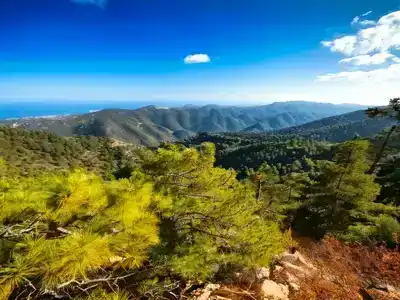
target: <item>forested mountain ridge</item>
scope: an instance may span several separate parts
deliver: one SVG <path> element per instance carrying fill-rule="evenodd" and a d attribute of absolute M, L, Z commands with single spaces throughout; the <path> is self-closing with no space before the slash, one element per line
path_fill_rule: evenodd
<path fill-rule="evenodd" d="M 396 123 L 396 120 L 385 118 L 375 119 L 369 118 L 363 110 L 353 112 L 321 119 L 301 125 L 283 129 L 276 132 L 277 134 L 286 135 L 294 135 L 317 140 L 323 140 L 331 142 L 342 142 L 352 138 L 356 135 L 364 137 L 371 137 L 377 134 L 384 129 L 388 128 Z"/>
<path fill-rule="evenodd" d="M 263 163 L 273 166 L 277 173 L 284 175 L 295 170 L 310 170 L 312 164 L 311 159 L 332 159 L 332 148 L 333 144 L 307 139 L 299 138 L 292 136 L 266 134 L 244 133 L 202 133 L 179 142 L 188 147 L 197 147 L 207 141 L 216 144 L 216 165 L 226 168 L 233 168 L 239 172 L 243 176 L 247 170 L 251 168 L 256 169 Z"/>
<path fill-rule="evenodd" d="M 178 142 L 190 147 L 195 147 L 204 142 L 213 142 L 216 146 L 216 164 L 227 168 L 232 167 L 239 171 L 243 172 L 248 168 L 258 168 L 264 161 L 276 167 L 281 175 L 291 171 L 293 167 L 309 169 L 309 159 L 331 159 L 332 149 L 336 143 L 346 141 L 358 137 L 371 138 L 374 145 L 379 145 L 382 141 L 382 136 L 378 136 L 384 129 L 389 128 L 397 122 L 395 119 L 385 118 L 374 119 L 367 116 L 366 111 L 362 110 L 318 120 L 301 125 L 271 132 L 256 132 L 259 130 L 247 130 L 235 133 L 201 133 Z M 400 139 L 394 138 L 390 140 L 391 145 Z"/>
<path fill-rule="evenodd" d="M 261 106 L 247 107 L 208 105 L 199 107 L 193 106 L 186 106 L 179 108 L 162 108 L 154 106 L 148 106 L 133 110 L 109 109 L 82 115 L 78 115 L 48 118 L 28 118 L 4 121 L 3 124 L 30 129 L 50 131 L 63 136 L 81 135 L 102 136 L 110 137 L 119 140 L 147 146 L 156 146 L 163 141 L 178 140 L 195 134 L 199 132 L 236 132 L 248 129 L 255 126 L 262 130 L 274 130 L 302 124 L 326 117 L 346 113 L 360 109 L 363 106 L 351 105 L 339 105 L 298 101 L 296 102 L 284 102 Z"/>
<path fill-rule="evenodd" d="M 102 176 L 110 176 L 122 170 L 126 165 L 129 154 L 134 147 L 133 145 L 124 145 L 119 142 L 116 142 L 106 137 L 81 136 L 71 137 L 66 137 L 58 136 L 53 133 L 42 131 L 30 131 L 20 128 L 11 128 L 4 126 L 0 126 L 0 157 L 22 175 L 27 176 L 37 176 L 44 172 L 59 170 L 68 170 L 76 168 L 82 168 L 91 171 L 93 171 Z"/>

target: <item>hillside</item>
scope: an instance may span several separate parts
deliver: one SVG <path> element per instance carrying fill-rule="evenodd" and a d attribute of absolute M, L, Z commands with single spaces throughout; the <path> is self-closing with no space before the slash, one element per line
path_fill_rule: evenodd
<path fill-rule="evenodd" d="M 302 102 L 281 102 L 263 106 L 244 107 L 208 105 L 199 107 L 195 106 L 186 106 L 179 108 L 161 108 L 154 106 L 148 106 L 133 110 L 111 109 L 80 115 L 46 118 L 28 118 L 4 121 L 3 124 L 30 129 L 45 130 L 64 136 L 82 135 L 111 137 L 123 141 L 149 146 L 157 146 L 159 142 L 177 140 L 191 136 L 199 132 L 238 132 L 243 130 L 252 131 L 252 127 L 258 130 L 275 130 L 303 124 L 326 117 L 346 113 L 360 109 L 363 106 L 351 105 L 336 105 L 324 103 Z"/>
<path fill-rule="evenodd" d="M 124 167 L 127 162 L 127 152 L 126 146 L 119 145 L 108 138 L 104 137 L 79 136 L 77 137 L 61 137 L 54 134 L 42 131 L 29 131 L 18 128 L 9 128 L 4 126 L 0 126 L 0 158 L 24 176 L 31 175 L 37 176 L 43 172 L 54 170 L 66 170 L 76 168 L 81 168 L 96 172 L 106 177 L 117 173 Z"/>
<path fill-rule="evenodd" d="M 257 168 L 264 162 L 275 166 L 281 175 L 293 171 L 293 167 L 310 170 L 309 159 L 330 159 L 332 154 L 331 145 L 352 139 L 356 136 L 365 137 L 372 137 L 379 134 L 382 130 L 394 124 L 395 120 L 385 119 L 373 119 L 366 117 L 364 110 L 350 113 L 326 118 L 301 125 L 271 132 L 257 132 L 258 126 L 256 125 L 236 133 L 202 133 L 186 139 L 181 143 L 187 146 L 198 146 L 204 142 L 213 142 L 216 146 L 216 164 L 225 168 L 233 168 L 242 172 L 249 168 Z M 377 139 L 376 145 L 380 145 L 382 139 Z"/>
<path fill-rule="evenodd" d="M 396 121 L 392 119 L 384 118 L 370 119 L 363 110 L 353 112 L 336 116 L 325 118 L 301 125 L 292 127 L 278 131 L 277 134 L 301 136 L 305 138 L 309 138 L 317 140 L 324 140 L 332 142 L 342 142 L 352 138 L 356 135 L 364 137 L 371 137 L 377 134 L 384 129 L 394 125 Z"/>

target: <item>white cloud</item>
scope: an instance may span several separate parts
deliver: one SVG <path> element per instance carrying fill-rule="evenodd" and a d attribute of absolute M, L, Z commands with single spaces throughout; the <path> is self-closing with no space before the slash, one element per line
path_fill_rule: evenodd
<path fill-rule="evenodd" d="M 210 57 L 206 54 L 191 54 L 193 55 L 189 55 L 184 58 L 184 63 L 187 64 L 205 63 L 209 63 L 211 61 Z"/>
<path fill-rule="evenodd" d="M 396 62 L 400 62 L 400 59 L 398 58 L 394 55 L 390 53 L 386 52 L 382 52 L 372 55 L 368 55 L 370 54 L 355 56 L 350 58 L 346 58 L 339 61 L 339 63 L 346 64 L 352 64 L 357 66 L 366 65 L 377 65 L 385 63 L 387 61 L 392 60 Z"/>
<path fill-rule="evenodd" d="M 95 5 L 99 7 L 104 8 L 106 7 L 107 3 L 108 0 L 70 0 L 70 1 L 78 4 L 89 5 Z"/>
<path fill-rule="evenodd" d="M 330 73 L 318 76 L 317 77 L 317 81 L 323 82 L 336 81 L 348 81 L 368 84 L 375 83 L 390 83 L 400 87 L 399 83 L 400 73 L 400 64 L 394 64 L 385 68 L 381 68 L 373 70 L 367 71 L 350 71 L 335 73 Z"/>
<path fill-rule="evenodd" d="M 323 40 L 322 45 L 326 47 L 329 47 L 332 52 L 339 52 L 343 53 L 347 55 L 351 55 L 354 51 L 354 46 L 357 42 L 357 37 L 355 36 L 344 36 L 344 37 L 331 41 L 324 41 Z"/>
<path fill-rule="evenodd" d="M 342 64 L 357 66 L 363 66 L 363 69 L 354 69 L 336 73 L 329 73 L 317 76 L 315 89 L 337 99 L 353 99 L 352 101 L 360 103 L 387 103 L 387 99 L 400 95 L 400 58 L 396 56 L 396 49 L 400 50 L 400 11 L 396 11 L 380 18 L 377 22 L 368 20 L 361 19 L 371 13 L 370 11 L 353 19 L 352 25 L 372 26 L 372 27 L 359 30 L 355 35 L 347 35 L 340 38 L 329 41 L 323 41 L 322 45 L 328 48 L 333 52 L 337 52 L 345 56 L 350 56 L 339 61 Z M 376 67 L 387 62 L 386 66 Z M 372 69 L 374 65 L 376 69 Z"/>
<path fill-rule="evenodd" d="M 381 17 L 376 24 L 372 27 L 360 30 L 354 35 L 349 35 L 330 41 L 321 42 L 324 47 L 329 47 L 332 52 L 340 52 L 347 56 L 368 54 L 375 52 L 383 52 L 400 47 L 400 10 Z"/>

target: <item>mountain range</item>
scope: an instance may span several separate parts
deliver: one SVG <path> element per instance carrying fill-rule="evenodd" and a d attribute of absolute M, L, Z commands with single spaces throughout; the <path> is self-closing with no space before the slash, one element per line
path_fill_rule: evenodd
<path fill-rule="evenodd" d="M 343 104 L 339 105 L 300 101 L 291 102 L 277 102 L 269 105 L 245 107 L 212 105 L 198 106 L 189 105 L 177 108 L 165 108 L 154 106 L 147 106 L 132 110 L 120 109 L 107 109 L 80 115 L 48 117 L 25 118 L 12 120 L 6 120 L 0 123 L 16 127 L 21 127 L 29 129 L 50 131 L 62 136 L 84 135 L 97 136 L 104 136 L 119 140 L 147 146 L 157 146 L 160 142 L 178 140 L 194 135 L 199 132 L 252 132 L 278 130 L 307 123 L 324 118 L 343 114 L 366 108 L 360 105 Z"/>

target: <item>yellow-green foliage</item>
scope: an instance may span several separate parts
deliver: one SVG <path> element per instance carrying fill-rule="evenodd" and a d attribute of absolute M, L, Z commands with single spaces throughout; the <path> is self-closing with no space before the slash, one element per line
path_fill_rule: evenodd
<path fill-rule="evenodd" d="M 112 278 L 111 283 L 118 286 L 120 278 L 130 277 L 146 262 L 147 268 L 155 267 L 187 279 L 203 280 L 211 277 L 226 265 L 237 265 L 249 268 L 269 264 L 273 256 L 283 251 L 291 242 L 289 234 L 282 233 L 274 222 L 260 215 L 260 210 L 263 206 L 255 197 L 255 191 L 249 184 L 238 181 L 234 171 L 213 167 L 215 150 L 213 144 L 203 144 L 200 150 L 172 146 L 155 151 L 145 150 L 140 153 L 141 167 L 134 171 L 130 179 L 105 181 L 96 175 L 79 170 L 66 174 L 51 174 L 30 178 L 2 177 L 0 188 L 0 265 L 0 284 L 4 298 L 15 291 L 25 296 L 30 293 L 71 293 L 75 296 L 81 289 L 89 287 L 88 282 L 97 282 L 92 287 L 107 288 L 107 292 L 101 289 L 90 294 L 89 298 L 124 299 L 125 294 L 110 294 L 104 278 Z"/>
<path fill-rule="evenodd" d="M 93 291 L 88 295 L 83 297 L 77 297 L 73 299 L 76 300 L 84 300 L 82 299 L 91 300 L 127 300 L 132 298 L 129 298 L 129 294 L 124 292 L 120 293 L 116 292 L 109 293 L 104 290 L 100 289 L 97 289 Z"/>
<path fill-rule="evenodd" d="M 4 294 L 10 293 L 15 288 L 35 278 L 41 277 L 40 285 L 42 289 L 50 289 L 71 280 L 85 280 L 103 268 L 137 268 L 147 257 L 148 249 L 158 243 L 158 219 L 153 208 L 159 204 L 153 201 L 161 199 L 152 196 L 152 184 L 125 180 L 105 182 L 95 175 L 76 170 L 67 176 L 50 176 L 33 179 L 21 179 L 17 182 L 13 181 L 0 190 L 0 234 L 3 240 L 9 241 L 8 247 L 0 243 L 3 256 L 0 282 Z"/>
<path fill-rule="evenodd" d="M 204 279 L 209 277 L 218 271 L 220 267 L 230 263 L 250 267 L 268 264 L 273 255 L 283 251 L 290 243 L 290 238 L 286 235 L 282 234 L 276 224 L 261 218 L 258 213 L 263 204 L 256 202 L 254 189 L 236 179 L 236 173 L 232 170 L 227 170 L 213 166 L 215 150 L 214 145 L 205 143 L 201 145 L 200 152 L 190 148 L 181 150 L 176 146 L 172 145 L 154 152 L 147 151 L 141 155 L 143 171 L 155 179 L 155 185 L 159 193 L 169 195 L 173 200 L 172 206 L 163 210 L 163 219 L 168 221 L 170 232 L 166 234 L 162 245 L 169 249 L 160 249 L 161 254 L 167 252 L 172 269 L 187 278 Z M 162 229 L 168 232 L 168 227 Z"/>

